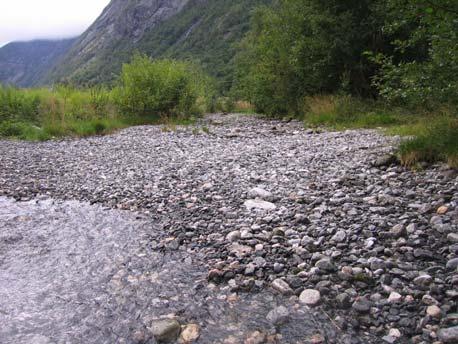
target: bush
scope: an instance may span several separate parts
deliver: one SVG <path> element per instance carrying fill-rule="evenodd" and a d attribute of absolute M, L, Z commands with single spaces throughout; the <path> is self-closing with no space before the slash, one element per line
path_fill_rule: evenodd
<path fill-rule="evenodd" d="M 131 63 L 124 65 L 122 71 L 120 79 L 120 85 L 116 91 L 118 104 L 123 114 L 132 115 L 165 117 L 175 115 L 188 116 L 199 112 L 197 102 L 201 88 L 198 78 L 191 65 L 187 63 L 170 60 L 162 60 L 154 61 L 147 57 L 138 55 L 133 58 Z"/>

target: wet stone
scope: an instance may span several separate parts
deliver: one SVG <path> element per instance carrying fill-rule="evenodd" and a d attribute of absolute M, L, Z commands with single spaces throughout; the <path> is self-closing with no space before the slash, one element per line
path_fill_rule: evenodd
<path fill-rule="evenodd" d="M 321 296 L 319 291 L 318 290 L 310 289 L 306 289 L 301 293 L 299 297 L 299 301 L 303 304 L 310 306 L 314 306 L 318 305 L 321 299 Z"/>
<path fill-rule="evenodd" d="M 272 283 L 272 288 L 281 293 L 281 294 L 288 295 L 293 293 L 293 291 L 291 287 L 290 287 L 288 283 L 281 279 L 275 279 Z"/>
<path fill-rule="evenodd" d="M 196 324 L 187 324 L 182 330 L 180 337 L 180 342 L 188 344 L 188 343 L 192 343 L 198 340 L 200 336 L 200 327 Z"/>
<path fill-rule="evenodd" d="M 270 311 L 267 315 L 267 320 L 271 323 L 276 326 L 279 326 L 284 324 L 288 321 L 290 316 L 290 312 L 288 310 L 285 306 L 279 306 Z"/>
<path fill-rule="evenodd" d="M 175 341 L 179 336 L 181 331 L 181 327 L 178 321 L 171 319 L 165 319 L 163 320 L 154 321 L 149 328 L 152 334 L 156 340 L 160 343 L 170 343 Z"/>

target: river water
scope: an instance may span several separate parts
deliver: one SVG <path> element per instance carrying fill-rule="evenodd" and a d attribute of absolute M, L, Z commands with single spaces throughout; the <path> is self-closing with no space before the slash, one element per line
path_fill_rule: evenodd
<path fill-rule="evenodd" d="M 143 331 L 156 319 L 169 316 L 177 318 L 181 324 L 196 323 L 202 328 L 198 343 L 244 343 L 254 330 L 276 336 L 275 343 L 308 343 L 321 336 L 329 343 L 359 342 L 356 338 L 341 333 L 325 315 L 320 312 L 300 307 L 294 300 L 289 300 L 268 291 L 235 295 L 226 287 L 219 287 L 209 284 L 206 279 L 207 271 L 199 256 L 188 249 L 165 252 L 155 251 L 154 239 L 159 236 L 160 226 L 137 214 L 74 201 L 56 201 L 48 199 L 19 202 L 5 198 L 0 199 L 0 343 L 134 343 L 134 332 Z M 280 326 L 273 326 L 266 318 L 267 313 L 279 305 L 285 306 L 291 313 L 287 322 Z"/>

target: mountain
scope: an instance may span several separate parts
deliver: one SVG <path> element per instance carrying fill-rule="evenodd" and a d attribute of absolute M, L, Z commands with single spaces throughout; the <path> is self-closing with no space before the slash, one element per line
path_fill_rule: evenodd
<path fill-rule="evenodd" d="M 205 70 L 219 79 L 223 88 L 230 85 L 236 46 L 249 27 L 251 12 L 255 6 L 272 2 L 271 0 L 112 0 L 99 17 L 72 45 L 56 63 L 48 64 L 49 69 L 45 73 L 41 73 L 37 84 L 47 84 L 66 81 L 81 84 L 111 83 L 119 74 L 123 63 L 129 61 L 134 52 L 144 53 L 154 58 L 171 58 L 191 60 L 201 64 Z M 0 75 L 5 72 L 0 68 Z"/>
<path fill-rule="evenodd" d="M 68 51 L 75 41 L 75 39 L 67 39 L 54 41 L 48 40 L 39 40 L 27 42 L 19 42 L 9 43 L 0 49 L 0 82 L 6 84 L 11 84 L 22 87 L 27 87 L 39 85 L 49 72 L 49 71 Z"/>

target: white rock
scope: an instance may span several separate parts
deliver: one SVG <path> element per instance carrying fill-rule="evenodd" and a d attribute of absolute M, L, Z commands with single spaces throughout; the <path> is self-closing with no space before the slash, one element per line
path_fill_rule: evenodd
<path fill-rule="evenodd" d="M 390 296 L 389 294 L 388 302 L 392 303 L 396 303 L 401 302 L 402 298 L 402 295 L 396 292 L 391 292 Z"/>
<path fill-rule="evenodd" d="M 264 189 L 257 187 L 256 187 L 252 189 L 248 192 L 249 197 L 256 198 L 265 199 L 263 200 L 269 199 L 272 197 L 272 193 Z"/>
<path fill-rule="evenodd" d="M 389 336 L 396 338 L 400 338 L 402 335 L 399 329 L 395 328 L 391 328 L 389 331 Z"/>
<path fill-rule="evenodd" d="M 241 234 L 240 231 L 236 230 L 229 233 L 226 237 L 227 240 L 231 242 L 234 242 L 240 239 L 241 238 Z"/>
<path fill-rule="evenodd" d="M 263 210 L 274 210 L 276 209 L 276 205 L 270 202 L 265 201 L 261 200 L 247 200 L 244 204 L 247 209 L 250 210 L 254 209 Z"/>
<path fill-rule="evenodd" d="M 293 292 L 292 288 L 288 285 L 288 283 L 281 279 L 276 279 L 272 282 L 271 287 L 283 294 L 292 294 Z"/>
<path fill-rule="evenodd" d="M 304 304 L 309 306 L 313 306 L 317 305 L 320 301 L 321 297 L 320 293 L 318 290 L 310 289 L 306 289 L 301 293 L 299 297 L 299 301 Z"/>

